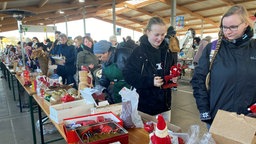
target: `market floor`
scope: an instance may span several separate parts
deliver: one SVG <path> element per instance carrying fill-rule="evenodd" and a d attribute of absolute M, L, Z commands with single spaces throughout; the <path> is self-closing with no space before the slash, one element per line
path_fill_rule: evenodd
<path fill-rule="evenodd" d="M 14 101 L 12 91 L 9 89 L 7 81 L 3 78 L 0 78 L 0 143 L 11 144 L 32 144 L 33 142 L 31 127 L 31 123 L 29 109 L 24 108 L 22 113 L 19 112 L 19 108 L 17 106 L 18 100 Z M 188 132 L 191 125 L 200 125 L 200 134 L 204 134 L 207 130 L 204 123 L 200 122 L 199 118 L 199 114 L 192 94 L 192 90 L 190 84 L 187 82 L 180 82 L 179 86 L 177 91 L 173 91 L 173 101 L 171 117 L 171 123 L 175 124 L 181 128 L 183 132 Z M 55 132 L 51 134 L 45 134 L 45 141 L 61 137 L 60 136 L 59 132 Z M 38 143 L 40 143 L 40 137 L 39 132 L 40 131 L 36 130 L 36 134 Z M 66 142 L 62 140 L 61 141 L 53 142 L 55 144 L 63 144 Z M 46 127 L 47 132 L 51 132 L 53 128 L 49 127 Z M 34 113 L 35 117 L 35 124 L 38 119 L 37 113 Z M 16 94 L 16 100 L 17 98 L 17 87 L 18 86 L 14 85 Z M 29 97 L 26 94 L 25 97 Z"/>

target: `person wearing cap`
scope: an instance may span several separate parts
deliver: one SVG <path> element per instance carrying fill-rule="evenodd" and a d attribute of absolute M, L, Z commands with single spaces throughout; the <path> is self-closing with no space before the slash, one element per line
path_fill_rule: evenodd
<path fill-rule="evenodd" d="M 110 95 L 108 99 L 108 100 L 110 104 L 117 103 L 121 102 L 122 100 L 120 94 L 119 96 L 119 91 L 124 87 L 130 87 L 125 81 L 122 74 L 122 71 L 124 68 L 126 60 L 130 55 L 132 53 L 132 49 L 123 47 L 121 48 L 114 48 L 111 43 L 105 40 L 102 40 L 94 44 L 94 53 L 98 58 L 99 60 L 103 62 L 102 69 L 102 75 L 100 79 L 99 80 L 99 84 L 107 89 L 107 93 Z"/>

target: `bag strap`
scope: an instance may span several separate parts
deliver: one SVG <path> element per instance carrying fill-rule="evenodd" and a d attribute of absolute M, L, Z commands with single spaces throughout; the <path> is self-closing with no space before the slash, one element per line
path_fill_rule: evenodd
<path fill-rule="evenodd" d="M 211 47 L 211 51 L 214 50 L 214 53 L 211 60 L 210 61 L 209 72 L 211 69 L 213 64 L 213 60 L 214 61 L 217 54 L 219 50 L 219 47 L 216 49 L 218 41 L 219 40 L 215 40 L 214 42 L 213 40 Z M 220 42 L 219 43 L 220 45 Z M 211 52 L 210 53 L 211 55 Z"/>

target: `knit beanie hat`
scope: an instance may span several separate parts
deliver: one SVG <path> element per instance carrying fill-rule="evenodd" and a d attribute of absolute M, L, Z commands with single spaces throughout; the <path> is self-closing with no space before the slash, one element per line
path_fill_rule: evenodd
<path fill-rule="evenodd" d="M 157 117 L 158 122 L 157 123 L 156 132 L 155 130 L 155 135 L 160 138 L 164 138 L 164 137 L 168 136 L 168 132 L 167 128 L 166 123 L 162 115 L 160 113 Z"/>
<path fill-rule="evenodd" d="M 109 42 L 105 40 L 102 40 L 94 44 L 93 48 L 94 54 L 102 54 L 108 52 L 108 51 L 110 48 L 112 44 Z"/>

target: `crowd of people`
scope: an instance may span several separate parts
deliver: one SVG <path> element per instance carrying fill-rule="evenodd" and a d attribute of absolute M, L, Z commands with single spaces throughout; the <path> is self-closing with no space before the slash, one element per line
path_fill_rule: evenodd
<path fill-rule="evenodd" d="M 119 92 L 123 87 L 136 88 L 139 98 L 138 110 L 151 115 L 162 114 L 167 121 L 170 121 L 171 98 L 172 98 L 171 88 L 165 88 L 161 87 L 168 82 L 164 80 L 164 76 L 170 75 L 170 68 L 178 63 L 178 52 L 173 52 L 169 47 L 171 41 L 168 39 L 176 35 L 176 31 L 172 26 L 167 29 L 166 25 L 162 19 L 158 17 L 152 17 L 146 26 L 144 33 L 137 44 L 128 35 L 122 42 L 118 42 L 116 36 L 112 36 L 107 40 L 101 40 L 95 43 L 90 36 L 78 36 L 71 40 L 64 34 L 58 31 L 55 34 L 55 41 L 51 42 L 48 38 L 43 44 L 34 36 L 31 42 L 24 43 L 26 59 L 26 65 L 32 69 L 39 68 L 38 62 L 30 58 L 33 49 L 40 47 L 50 56 L 49 67 L 55 69 L 56 74 L 62 77 L 63 84 L 74 84 L 74 88 L 79 83 L 77 73 L 84 65 L 90 70 L 94 78 L 94 85 L 100 85 L 105 87 L 105 92 L 109 94 L 108 100 L 110 104 L 122 102 Z M 240 5 L 235 5 L 226 12 L 221 19 L 219 37 L 215 45 L 211 41 L 211 37 L 207 36 L 201 40 L 199 37 L 194 38 L 193 49 L 198 49 L 193 61 L 194 65 L 196 65 L 191 83 L 193 88 L 197 106 L 200 112 L 201 120 L 205 122 L 210 126 L 215 115 L 218 109 L 221 109 L 239 113 L 248 114 L 247 108 L 256 102 L 256 90 L 254 82 L 256 78 L 254 67 L 255 63 L 255 40 L 252 39 L 253 33 L 252 27 L 246 9 Z M 12 57 L 16 55 L 19 59 L 21 55 L 20 43 L 15 47 L 9 44 L 6 48 L 5 53 Z M 55 55 L 61 56 L 65 58 L 57 61 L 51 57 Z M 95 73 L 102 68 L 101 76 L 99 78 Z M 170 81 L 177 82 L 178 77 L 174 77 Z M 206 80 L 209 84 L 209 90 L 205 84 Z M 210 73 L 210 77 L 206 76 Z"/>

